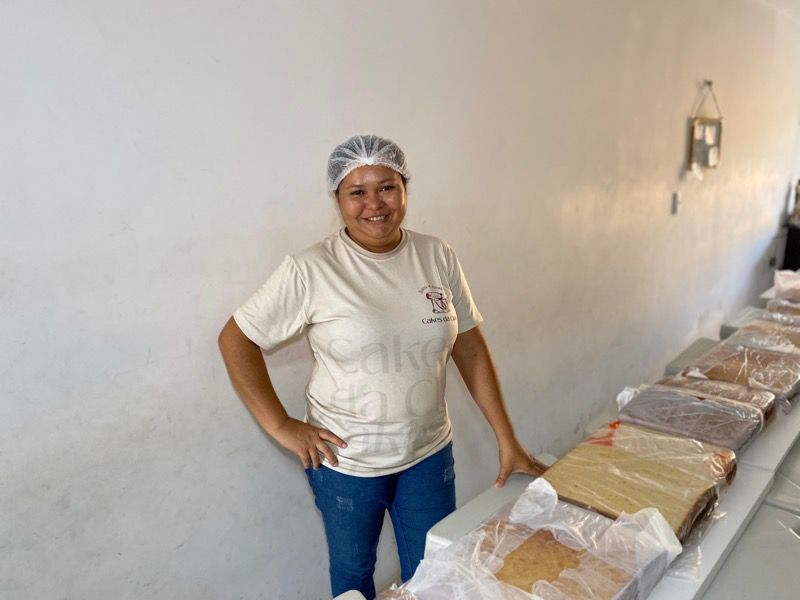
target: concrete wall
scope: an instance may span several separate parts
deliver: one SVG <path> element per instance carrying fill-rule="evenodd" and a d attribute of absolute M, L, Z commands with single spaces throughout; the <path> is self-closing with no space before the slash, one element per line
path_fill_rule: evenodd
<path fill-rule="evenodd" d="M 332 146 L 355 132 L 375 132 L 392 137 L 406 150 L 413 173 L 407 227 L 445 237 L 458 252 L 481 310 L 518 433 L 533 451 L 563 452 L 577 441 L 577 430 L 623 386 L 652 378 L 695 336 L 715 336 L 721 321 L 770 285 L 769 261 L 792 179 L 800 176 L 798 149 L 800 27 L 788 0 L 775 4 L 752 0 L 427 2 L 305 1 L 3 2 L 0 14 L 0 395 L 0 597 L 42 599 L 325 598 L 328 589 L 323 529 L 299 465 L 259 430 L 227 382 L 215 338 L 230 313 L 263 281 L 284 255 L 313 243 L 339 225 L 324 186 L 325 159 Z M 461 504 L 493 482 L 497 470 L 494 439 L 453 369 L 447 394 L 456 429 L 457 490 Z M 725 116 L 721 166 L 702 181 L 684 177 L 688 118 L 703 78 L 712 78 Z M 269 357 L 277 388 L 291 413 L 300 416 L 311 357 L 302 339 Z M 389 528 L 380 547 L 377 581 L 386 585 L 398 571 Z M 678 215 L 669 214 L 674 190 L 684 199 Z"/>

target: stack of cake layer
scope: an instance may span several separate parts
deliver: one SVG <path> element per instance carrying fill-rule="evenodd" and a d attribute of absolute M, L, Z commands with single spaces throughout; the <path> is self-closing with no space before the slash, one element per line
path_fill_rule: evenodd
<path fill-rule="evenodd" d="M 777 336 L 779 345 L 783 345 L 792 346 L 800 351 L 800 327 L 778 323 L 778 322 L 759 319 L 755 319 L 742 327 L 738 330 L 743 332 L 758 333 L 773 336 Z"/>
<path fill-rule="evenodd" d="M 670 387 L 653 386 L 643 390 L 620 409 L 620 421 L 721 446 L 737 451 L 742 450 L 763 429 L 763 415 L 758 409 L 748 404 L 708 399 L 702 399 Z"/>
<path fill-rule="evenodd" d="M 735 453 L 729 449 L 632 425 L 616 422 L 600 429 L 555 463 L 544 475 L 562 499 L 613 518 L 650 507 L 658 509 L 681 542 L 687 538 L 694 525 L 713 510 L 721 490 L 733 480 L 736 466 Z"/>
<path fill-rule="evenodd" d="M 766 321 L 750 322 L 724 341 L 728 344 L 738 345 L 756 349 L 761 349 L 798 355 L 800 350 L 797 344 L 799 335 L 793 330 L 800 332 L 800 328 L 786 326 L 771 322 L 772 328 L 761 324 L 771 324 Z"/>
<path fill-rule="evenodd" d="M 657 511 L 650 509 L 614 521 L 598 514 L 557 500 L 555 492 L 544 479 L 533 482 L 513 506 L 505 507 L 467 535 L 423 561 L 412 579 L 398 589 L 387 591 L 378 597 L 382 600 L 474 600 L 491 598 L 525 600 L 533 596 L 542 600 L 632 600 L 645 597 L 658 581 L 681 547 L 667 523 Z"/>
<path fill-rule="evenodd" d="M 745 386 L 728 382 L 695 378 L 679 375 L 664 378 L 656 382 L 656 385 L 669 387 L 686 391 L 698 398 L 724 400 L 742 403 L 755 407 L 761 412 L 765 423 L 769 422 L 775 415 L 776 398 L 772 392 L 761 390 L 754 390 Z"/>
<path fill-rule="evenodd" d="M 772 313 L 784 314 L 793 317 L 800 317 L 800 303 L 781 298 L 776 298 L 767 302 L 767 310 Z"/>
<path fill-rule="evenodd" d="M 779 312 L 772 310 L 764 310 L 754 315 L 754 320 L 758 320 L 771 322 L 794 327 L 800 327 L 800 316 Z"/>
<path fill-rule="evenodd" d="M 800 389 L 800 355 L 761 349 L 750 348 L 737 344 L 722 342 L 692 364 L 686 371 L 686 375 L 734 383 L 772 392 L 781 398 L 788 399 L 794 396 Z"/>

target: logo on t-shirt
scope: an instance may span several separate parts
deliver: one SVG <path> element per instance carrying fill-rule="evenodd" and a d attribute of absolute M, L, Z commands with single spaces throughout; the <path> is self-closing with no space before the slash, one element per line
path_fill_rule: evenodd
<path fill-rule="evenodd" d="M 449 308 L 448 301 L 446 297 L 443 293 L 437 292 L 428 292 L 424 295 L 431 301 L 433 309 L 433 313 L 449 313 Z"/>
<path fill-rule="evenodd" d="M 421 318 L 422 323 L 428 325 L 436 323 L 447 323 L 456 321 L 457 317 L 452 311 L 450 300 L 448 300 L 448 290 L 440 286 L 431 285 L 427 285 L 418 290 L 418 293 L 424 296 L 431 304 L 433 314 L 438 316 Z"/>

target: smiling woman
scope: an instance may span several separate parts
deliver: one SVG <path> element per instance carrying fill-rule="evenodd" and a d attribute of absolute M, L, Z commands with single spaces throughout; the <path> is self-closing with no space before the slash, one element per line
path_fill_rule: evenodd
<path fill-rule="evenodd" d="M 264 430 L 298 457 L 304 468 L 324 522 L 329 551 L 332 595 L 355 589 L 371 599 L 376 595 L 373 580 L 377 544 L 386 510 L 393 521 L 403 581 L 412 576 L 423 555 L 426 532 L 456 507 L 452 445 L 453 433 L 444 398 L 446 365 L 451 355 L 470 392 L 496 434 L 500 466 L 496 483 L 501 486 L 512 472 L 539 473 L 541 469 L 517 440 L 503 401 L 491 356 L 478 326 L 481 320 L 455 252 L 443 240 L 401 228 L 406 211 L 408 170 L 403 152 L 390 140 L 372 135 L 354 137 L 335 148 L 328 161 L 328 189 L 335 196 L 345 227 L 319 243 L 285 259 L 267 282 L 233 315 L 220 334 L 219 343 L 233 386 Z M 316 361 L 308 387 L 305 420 L 289 418 L 273 387 L 261 352 L 305 331 Z"/>
<path fill-rule="evenodd" d="M 395 248 L 403 237 L 400 227 L 406 213 L 406 189 L 404 180 L 399 173 L 384 165 L 365 165 L 352 170 L 342 181 L 336 193 L 336 197 L 347 235 L 365 249 L 378 253 L 387 252 Z"/>

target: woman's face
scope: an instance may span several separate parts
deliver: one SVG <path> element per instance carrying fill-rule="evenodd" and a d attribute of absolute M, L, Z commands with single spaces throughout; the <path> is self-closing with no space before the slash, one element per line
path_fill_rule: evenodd
<path fill-rule="evenodd" d="M 401 176 L 391 168 L 381 165 L 366 165 L 354 169 L 342 180 L 337 193 L 337 201 L 348 235 L 358 244 L 368 250 L 377 253 L 388 252 L 398 245 L 402 236 L 400 229 L 406 210 L 406 190 Z"/>

